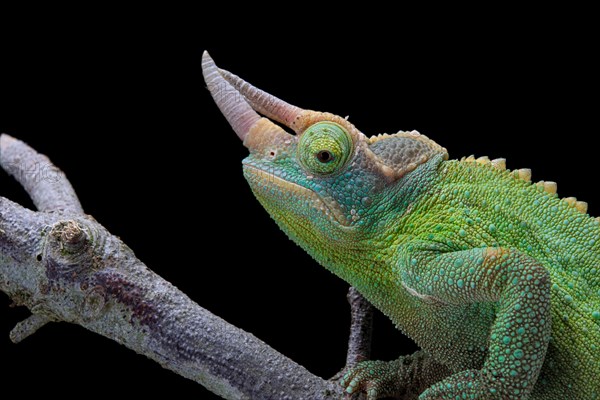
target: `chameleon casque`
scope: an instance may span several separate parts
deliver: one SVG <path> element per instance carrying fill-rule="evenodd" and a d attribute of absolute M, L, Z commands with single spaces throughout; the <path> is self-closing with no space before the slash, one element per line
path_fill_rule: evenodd
<path fill-rule="evenodd" d="M 349 393 L 365 390 L 370 400 L 392 395 L 410 399 L 599 399 L 600 391 L 600 222 L 586 214 L 587 205 L 573 198 L 559 199 L 554 182 L 531 183 L 529 169 L 507 171 L 504 158 L 490 161 L 487 157 L 449 160 L 447 150 L 416 131 L 367 137 L 347 120 L 332 114 L 299 109 L 254 87 L 229 72 L 219 69 L 206 52 L 203 57 L 203 76 L 216 103 L 251 154 L 243 160 L 243 173 L 256 197 L 283 231 L 323 266 L 355 287 L 423 350 L 390 362 L 366 361 L 347 371 L 341 382 Z M 295 131 L 292 135 L 271 119 Z"/>

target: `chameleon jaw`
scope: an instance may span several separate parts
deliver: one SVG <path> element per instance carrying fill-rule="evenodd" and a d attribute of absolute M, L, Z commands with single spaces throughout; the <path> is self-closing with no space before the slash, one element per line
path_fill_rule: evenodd
<path fill-rule="evenodd" d="M 254 192 L 266 198 L 271 199 L 278 197 L 280 202 L 285 202 L 302 199 L 310 203 L 308 206 L 319 211 L 325 215 L 331 220 L 344 227 L 348 227 L 350 223 L 337 203 L 333 200 L 327 201 L 315 192 L 307 188 L 279 177 L 273 173 L 244 162 L 243 167 L 245 176 Z"/>

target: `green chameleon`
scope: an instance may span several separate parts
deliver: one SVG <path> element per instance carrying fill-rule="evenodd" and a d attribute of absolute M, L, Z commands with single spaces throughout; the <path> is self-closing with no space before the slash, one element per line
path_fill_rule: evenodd
<path fill-rule="evenodd" d="M 229 72 L 219 69 L 206 52 L 203 58 L 203 76 L 216 103 L 251 154 L 243 161 L 243 173 L 256 197 L 284 232 L 323 266 L 352 285 L 421 347 L 420 351 L 391 362 L 365 361 L 350 369 L 340 381 L 349 394 L 365 390 L 370 400 L 393 395 L 409 399 L 600 399 L 600 221 L 587 215 L 587 204 L 573 198 L 559 199 L 554 182 L 531 183 L 530 169 L 507 171 L 504 159 L 490 160 L 486 157 L 449 160 L 447 150 L 415 131 L 366 137 L 346 119 L 332 114 L 299 109 L 254 87 Z M 271 119 L 293 130 L 295 135 L 288 133 Z"/>

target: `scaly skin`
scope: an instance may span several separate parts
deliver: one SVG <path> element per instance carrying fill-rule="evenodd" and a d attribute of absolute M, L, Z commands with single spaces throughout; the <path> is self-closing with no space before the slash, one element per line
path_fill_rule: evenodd
<path fill-rule="evenodd" d="M 391 395 L 423 399 L 600 399 L 600 223 L 585 213 L 585 204 L 557 198 L 554 184 L 530 184 L 528 171 L 507 171 L 500 160 L 448 160 L 446 150 L 416 132 L 368 138 L 342 117 L 298 109 L 255 89 L 230 73 L 217 69 L 206 54 L 203 67 L 211 94 L 251 153 L 244 161 L 244 174 L 257 198 L 283 231 L 322 265 L 351 284 L 423 349 L 418 353 L 387 363 L 367 360 L 348 372 L 341 381 L 349 393 L 365 390 L 370 400 Z M 290 127 L 297 133 L 292 136 L 268 120 L 252 113 L 252 108 Z M 221 97 L 224 84 L 236 99 Z"/>

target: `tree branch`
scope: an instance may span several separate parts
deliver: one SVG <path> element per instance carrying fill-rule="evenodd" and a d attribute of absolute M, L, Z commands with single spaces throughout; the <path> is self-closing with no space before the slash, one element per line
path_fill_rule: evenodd
<path fill-rule="evenodd" d="M 16 304 L 28 307 L 34 315 L 17 325 L 10 336 L 17 343 L 50 321 L 64 321 L 76 324 L 116 341 L 137 352 L 143 354 L 176 373 L 199 383 L 226 399 L 338 399 L 344 396 L 341 388 L 312 374 L 252 335 L 235 327 L 200 307 L 175 287 L 148 269 L 121 240 L 111 234 L 91 217 L 84 215 L 72 187 L 61 172 L 52 165 L 49 160 L 20 141 L 4 135 L 0 138 L 0 164 L 24 185 L 40 212 L 28 210 L 0 196 L 0 287 Z M 44 169 L 55 171 L 59 179 L 44 179 Z"/>
<path fill-rule="evenodd" d="M 348 301 L 351 307 L 351 325 L 346 363 L 346 368 L 354 366 L 359 362 L 370 359 L 372 334 L 373 314 L 373 307 L 354 287 L 350 287 L 347 296 Z"/>
<path fill-rule="evenodd" d="M 9 336 L 11 341 L 16 344 L 35 333 L 38 330 L 52 320 L 45 316 L 38 314 L 33 314 L 17 324 L 10 333 Z"/>
<path fill-rule="evenodd" d="M 350 331 L 346 361 L 345 367 L 329 380 L 335 382 L 339 382 L 348 370 L 360 362 L 370 358 L 371 349 L 373 318 L 373 307 L 352 285 L 347 292 L 347 299 L 351 309 L 351 320 Z M 366 399 L 365 393 L 357 393 L 349 397 L 358 400 Z"/>
<path fill-rule="evenodd" d="M 64 173 L 52 164 L 48 157 L 40 154 L 23 142 L 3 133 L 0 137 L 0 164 L 5 171 L 16 179 L 24 188 L 31 198 L 38 211 L 52 211 L 61 210 L 74 214 L 83 214 L 83 210 L 74 190 Z"/>

